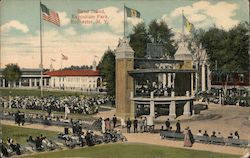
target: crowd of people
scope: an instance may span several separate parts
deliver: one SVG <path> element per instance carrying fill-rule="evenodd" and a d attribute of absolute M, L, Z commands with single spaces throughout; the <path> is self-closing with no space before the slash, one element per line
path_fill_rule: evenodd
<path fill-rule="evenodd" d="M 1 154 L 6 157 L 9 157 L 11 152 L 15 152 L 17 155 L 21 155 L 20 145 L 19 143 L 15 143 L 13 139 L 11 138 L 7 138 L 7 140 L 5 144 L 2 140 L 1 138 L 0 140 L 0 144 Z"/>
<path fill-rule="evenodd" d="M 56 147 L 55 143 L 54 143 L 45 136 L 43 136 L 42 133 L 39 137 L 38 135 L 34 140 L 32 136 L 28 136 L 30 137 L 26 140 L 29 145 L 34 149 L 38 151 L 51 150 L 57 149 L 56 148 Z"/>
<path fill-rule="evenodd" d="M 173 91 L 173 89 L 174 88 L 170 87 L 165 86 L 165 88 L 162 83 L 157 84 L 156 82 L 149 83 L 149 81 L 147 81 L 147 83 L 141 85 L 137 85 L 135 91 L 137 96 L 150 96 L 150 93 L 153 92 L 154 92 L 154 96 L 171 96 L 171 91 Z"/>
<path fill-rule="evenodd" d="M 101 135 L 94 134 L 93 130 L 86 130 L 86 132 L 84 132 L 81 120 L 71 120 L 69 126 L 65 127 L 64 129 L 64 133 L 59 133 L 56 140 L 54 137 L 53 141 L 42 134 L 39 136 L 34 137 L 30 135 L 26 140 L 28 145 L 35 151 L 44 151 L 53 150 L 59 148 L 58 142 L 60 144 L 60 140 L 64 140 L 62 145 L 71 148 L 73 148 L 77 146 L 81 147 L 86 146 L 93 146 L 97 144 L 113 142 L 122 141 L 127 141 L 126 137 L 123 135 L 121 131 L 116 129 L 117 125 L 116 124 L 117 120 L 116 116 L 114 116 L 111 121 L 109 118 L 105 119 L 100 118 L 96 121 L 101 123 L 105 120 L 105 128 Z M 6 142 L 4 144 L 1 139 L 0 146 L 2 150 L 1 152 L 3 156 L 8 157 L 13 153 L 16 152 L 17 156 L 21 154 L 20 146 L 18 143 L 14 143 L 14 139 L 8 138 Z M 70 127 L 72 128 L 71 132 L 69 128 Z M 11 150 L 8 149 L 11 148 Z"/>
<path fill-rule="evenodd" d="M 204 133 L 202 133 L 202 130 L 198 130 L 198 133 L 195 135 L 200 136 L 212 137 L 223 138 L 224 138 L 222 134 L 220 133 L 222 132 L 217 132 L 217 133 L 214 131 L 211 132 L 213 133 L 209 136 L 209 133 L 208 135 L 207 130 L 204 130 Z M 231 132 L 227 138 L 230 139 L 240 139 L 240 137 L 238 131 L 235 131 L 234 134 L 232 133 Z"/>
<path fill-rule="evenodd" d="M 176 129 L 177 130 L 172 129 L 174 128 L 172 127 L 169 119 L 168 118 L 165 122 L 165 130 L 163 125 L 161 128 L 161 130 L 172 131 L 176 132 L 177 133 L 181 133 L 181 127 L 180 120 L 177 120 L 176 125 L 175 123 Z"/>
<path fill-rule="evenodd" d="M 125 136 L 123 136 L 121 131 L 116 129 L 116 122 L 117 120 L 115 116 L 112 119 L 112 121 L 108 118 L 105 119 L 99 118 L 93 125 L 99 126 L 101 130 L 102 136 L 94 134 L 95 133 L 91 130 L 87 130 L 85 135 L 82 129 L 81 122 L 78 121 L 72 122 L 72 135 L 69 134 L 68 128 L 65 128 L 64 134 L 60 134 L 59 137 L 60 138 L 64 140 L 65 140 L 66 146 L 70 147 L 71 148 L 75 147 L 76 145 L 83 146 L 87 145 L 88 146 L 93 146 L 96 144 L 100 144 L 104 142 L 106 143 L 110 142 L 125 141 L 127 140 Z M 113 126 L 111 125 L 113 122 Z"/>
<path fill-rule="evenodd" d="M 65 106 L 67 106 L 70 111 L 70 113 L 76 113 L 93 114 L 98 112 L 98 105 L 104 104 L 110 101 L 111 101 L 109 97 L 99 97 L 101 96 L 95 97 L 87 97 L 69 96 L 59 97 L 53 96 L 45 97 L 25 96 L 15 96 L 13 97 L 0 97 L 0 99 L 1 107 L 8 108 L 19 108 L 23 109 L 42 110 L 46 111 L 50 114 L 54 111 L 60 112 L 64 112 L 65 110 Z"/>
<path fill-rule="evenodd" d="M 190 128 L 189 127 L 185 128 L 183 132 L 181 131 L 181 127 L 179 119 L 175 124 L 176 128 L 175 131 L 172 127 L 169 119 L 168 118 L 165 122 L 165 129 L 163 125 L 162 128 L 162 130 L 164 130 L 177 133 L 183 133 L 184 135 L 184 146 L 189 147 L 191 147 L 194 142 L 194 137 L 192 133 Z M 212 131 L 211 135 L 208 134 L 207 130 L 204 130 L 203 134 L 202 131 L 203 130 L 198 130 L 198 134 L 197 132 L 196 136 L 210 137 L 213 138 L 225 138 L 220 132 L 218 132 Z M 233 132 L 235 133 L 230 133 L 228 137 L 225 137 L 229 139 L 240 139 L 240 135 L 239 135 L 238 131 Z"/>
<path fill-rule="evenodd" d="M 17 123 L 20 127 L 20 125 L 24 125 L 25 121 L 25 114 L 21 112 L 19 110 L 14 114 L 14 118 L 16 125 Z"/>

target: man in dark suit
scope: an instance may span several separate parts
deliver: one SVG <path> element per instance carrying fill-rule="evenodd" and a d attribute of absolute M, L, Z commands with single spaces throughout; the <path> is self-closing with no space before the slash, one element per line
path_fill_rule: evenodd
<path fill-rule="evenodd" d="M 133 123 L 131 121 L 128 117 L 127 124 L 127 133 L 130 133 L 131 124 Z"/>
<path fill-rule="evenodd" d="M 134 133 L 137 133 L 138 131 L 138 121 L 136 117 L 135 118 L 133 122 L 134 126 Z"/>
<path fill-rule="evenodd" d="M 166 122 L 165 123 L 167 131 L 168 129 L 169 131 L 170 126 L 170 122 L 168 118 Z"/>
<path fill-rule="evenodd" d="M 117 119 L 115 115 L 114 115 L 112 119 L 113 124 L 113 128 L 115 128 L 116 127 Z"/>
<path fill-rule="evenodd" d="M 176 124 L 176 133 L 180 133 L 181 132 L 180 121 L 178 120 Z"/>

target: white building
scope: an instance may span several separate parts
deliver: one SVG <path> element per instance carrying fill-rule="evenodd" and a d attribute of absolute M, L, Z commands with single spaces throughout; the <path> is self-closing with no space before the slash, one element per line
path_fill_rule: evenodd
<path fill-rule="evenodd" d="M 44 73 L 43 76 L 43 82 L 41 82 L 41 73 L 40 69 L 21 69 L 22 74 L 20 80 L 15 83 L 13 87 L 20 88 L 40 88 L 42 83 L 44 88 L 49 88 L 71 90 L 92 91 L 100 91 L 102 87 L 102 78 L 99 72 L 99 70 L 94 69 L 92 70 L 84 70 L 86 69 L 78 70 L 65 70 L 49 71 Z M 4 79 L 2 73 L 3 69 L 0 69 L 0 87 L 10 87 L 10 83 Z"/>
<path fill-rule="evenodd" d="M 102 79 L 98 70 L 60 70 L 56 71 L 51 71 L 44 73 L 49 76 L 50 76 L 50 83 L 49 87 L 51 88 L 68 89 L 73 90 L 92 91 L 98 91 L 98 90 L 101 86 Z"/>

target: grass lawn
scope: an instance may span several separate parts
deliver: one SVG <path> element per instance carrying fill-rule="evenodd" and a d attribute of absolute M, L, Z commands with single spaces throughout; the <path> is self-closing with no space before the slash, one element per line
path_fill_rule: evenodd
<path fill-rule="evenodd" d="M 36 138 L 36 136 L 40 136 L 42 134 L 48 138 L 55 138 L 57 136 L 58 132 L 49 131 L 45 130 L 34 129 L 19 127 L 12 126 L 6 125 L 2 125 L 1 123 L 2 133 L 2 138 L 4 142 L 6 142 L 8 137 L 14 139 L 15 141 L 16 142 L 20 144 L 26 144 L 26 140 L 27 140 L 29 136 L 33 136 L 33 138 Z"/>
<path fill-rule="evenodd" d="M 75 157 L 88 158 L 236 158 L 239 156 L 215 153 L 203 151 L 190 150 L 186 149 L 182 149 L 166 147 L 154 145 L 138 144 L 131 144 L 125 143 L 123 144 L 110 144 L 100 145 L 93 147 L 87 147 L 85 148 L 68 150 L 52 152 L 48 153 L 42 153 L 30 156 L 25 156 L 25 158 L 71 158 Z"/>
<path fill-rule="evenodd" d="M 5 88 L 1 88 L 0 91 L 1 96 L 9 96 L 11 94 L 13 96 L 40 96 L 40 90 L 38 89 L 17 89 L 11 88 L 13 89 Z M 96 96 L 100 94 L 94 93 L 88 92 L 90 93 L 84 92 L 78 92 L 66 91 L 62 91 L 56 90 L 54 91 L 44 90 L 43 93 L 44 96 L 74 96 L 78 96 L 82 95 L 87 96 L 91 95 L 92 96 Z"/>
<path fill-rule="evenodd" d="M 22 157 L 29 158 L 70 158 L 76 157 L 87 158 L 236 158 L 239 156 L 232 155 L 222 154 L 204 151 L 200 151 L 184 149 L 175 148 L 153 145 L 142 144 L 122 143 L 118 143 L 114 144 L 108 144 L 98 145 L 94 147 L 90 147 L 74 149 L 64 150 L 57 151 L 51 152 L 38 153 L 33 155 L 22 156 Z M 17 142 L 21 144 L 25 144 L 27 138 L 31 135 L 34 137 L 39 136 L 41 133 L 49 138 L 55 138 L 58 132 L 53 132 L 51 131 L 34 129 L 5 125 L 1 125 L 2 131 L 2 137 L 5 142 L 8 137 L 13 138 Z"/>

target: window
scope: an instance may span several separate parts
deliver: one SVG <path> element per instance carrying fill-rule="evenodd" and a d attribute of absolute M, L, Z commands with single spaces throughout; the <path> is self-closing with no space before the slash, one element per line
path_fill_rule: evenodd
<path fill-rule="evenodd" d="M 242 83 L 244 83 L 244 74 L 238 74 L 239 78 L 239 82 Z"/>
<path fill-rule="evenodd" d="M 228 74 L 228 81 L 229 83 L 233 83 L 234 79 L 234 75 L 231 73 L 232 74 Z"/>

